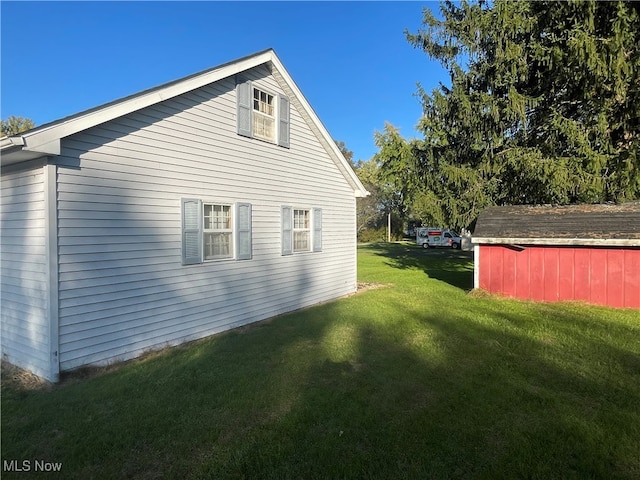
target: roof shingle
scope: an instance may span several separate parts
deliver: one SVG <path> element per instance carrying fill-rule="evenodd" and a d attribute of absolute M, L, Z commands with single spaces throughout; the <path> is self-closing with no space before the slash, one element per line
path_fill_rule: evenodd
<path fill-rule="evenodd" d="M 569 239 L 640 239 L 640 200 L 621 204 L 586 204 L 563 206 L 515 206 L 489 207 L 479 215 L 473 236 L 478 238 Z"/>

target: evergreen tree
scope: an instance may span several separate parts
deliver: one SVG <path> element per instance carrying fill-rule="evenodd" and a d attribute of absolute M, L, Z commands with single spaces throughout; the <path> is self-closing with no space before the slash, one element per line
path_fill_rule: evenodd
<path fill-rule="evenodd" d="M 415 209 L 447 226 L 467 226 L 486 205 L 619 201 L 640 198 L 640 77 L 640 7 L 640 3 L 583 1 L 551 2 L 497 0 L 493 2 L 445 2 L 441 4 L 441 20 L 425 8 L 422 30 L 406 36 L 409 42 L 443 64 L 450 72 L 451 86 L 442 86 L 430 93 L 421 90 L 424 114 L 419 125 L 424 135 L 424 141 L 401 142 L 389 127 L 377 137 L 382 149 L 378 156 L 388 176 L 401 186 L 403 177 L 412 177 L 406 187 Z"/>

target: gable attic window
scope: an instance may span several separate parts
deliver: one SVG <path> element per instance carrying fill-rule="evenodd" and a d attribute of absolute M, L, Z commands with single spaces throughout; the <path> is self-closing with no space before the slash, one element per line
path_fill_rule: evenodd
<path fill-rule="evenodd" d="M 274 96 L 257 88 L 253 88 L 253 132 L 255 137 L 273 142 L 275 142 L 275 107 Z"/>
<path fill-rule="evenodd" d="M 288 148 L 290 147 L 290 103 L 287 96 L 271 93 L 255 86 L 248 80 L 239 80 L 236 87 L 237 105 L 237 134 L 244 136 L 259 139 Z"/>

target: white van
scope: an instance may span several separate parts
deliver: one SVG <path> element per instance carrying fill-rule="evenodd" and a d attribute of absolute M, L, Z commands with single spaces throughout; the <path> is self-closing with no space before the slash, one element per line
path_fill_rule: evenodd
<path fill-rule="evenodd" d="M 450 247 L 454 249 L 459 249 L 462 241 L 461 237 L 454 231 L 442 228 L 432 227 L 422 227 L 416 229 L 416 244 L 421 245 L 425 248 L 434 247 Z"/>

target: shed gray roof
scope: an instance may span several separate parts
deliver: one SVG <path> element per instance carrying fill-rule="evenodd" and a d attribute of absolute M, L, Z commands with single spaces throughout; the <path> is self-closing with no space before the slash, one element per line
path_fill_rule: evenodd
<path fill-rule="evenodd" d="M 587 204 L 563 206 L 514 206 L 490 207 L 484 210 L 478 218 L 473 236 L 476 243 L 519 243 L 590 244 L 599 244 L 640 245 L 640 200 L 621 204 Z"/>

